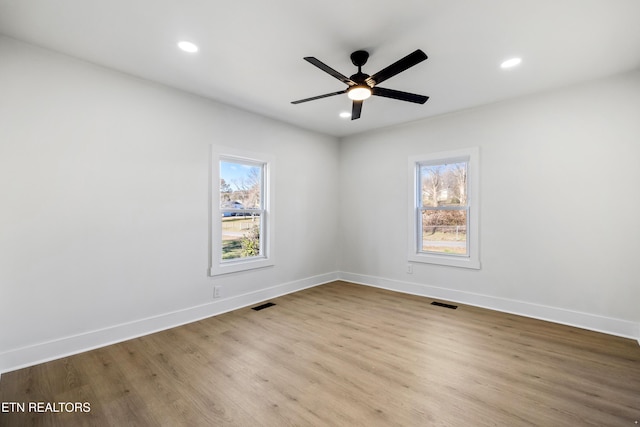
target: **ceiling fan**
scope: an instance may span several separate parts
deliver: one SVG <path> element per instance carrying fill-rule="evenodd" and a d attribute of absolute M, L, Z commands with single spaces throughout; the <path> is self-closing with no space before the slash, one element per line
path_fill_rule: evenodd
<path fill-rule="evenodd" d="M 367 61 L 370 55 L 367 51 L 359 50 L 352 53 L 350 57 L 353 64 L 358 67 L 358 72 L 348 78 L 325 64 L 314 57 L 305 57 L 304 59 L 349 86 L 344 90 L 295 101 L 291 104 L 296 104 L 347 93 L 348 97 L 353 100 L 351 120 L 360 119 L 363 101 L 373 95 L 421 104 L 423 104 L 428 100 L 427 96 L 410 93 L 379 87 L 377 85 L 390 78 L 427 59 L 427 55 L 419 49 L 401 59 L 371 76 L 362 72 L 361 68 Z"/>

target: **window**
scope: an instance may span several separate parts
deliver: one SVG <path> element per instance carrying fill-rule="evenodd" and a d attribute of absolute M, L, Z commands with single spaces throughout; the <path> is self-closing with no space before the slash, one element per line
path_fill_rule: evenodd
<path fill-rule="evenodd" d="M 478 214 L 478 191 L 479 169 L 478 162 L 479 152 L 477 148 L 411 157 L 409 161 L 410 178 L 409 261 L 479 269 Z"/>
<path fill-rule="evenodd" d="M 211 275 L 225 274 L 273 265 L 273 255 L 271 249 L 273 245 L 273 237 L 271 227 L 273 216 L 269 201 L 271 194 L 270 184 L 272 180 L 273 159 L 269 156 L 243 152 L 218 147 L 213 149 L 212 164 L 212 218 L 211 222 L 212 234 L 212 248 Z"/>

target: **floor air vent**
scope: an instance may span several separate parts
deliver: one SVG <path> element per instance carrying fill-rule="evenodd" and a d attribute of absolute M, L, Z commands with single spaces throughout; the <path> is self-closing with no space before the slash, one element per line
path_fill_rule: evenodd
<path fill-rule="evenodd" d="M 277 304 L 270 302 L 254 307 L 251 308 L 256 311 L 257 311 L 273 306 Z"/>
<path fill-rule="evenodd" d="M 435 301 L 434 301 L 430 304 L 433 305 L 434 305 L 451 309 L 457 309 L 458 306 L 439 302 Z"/>

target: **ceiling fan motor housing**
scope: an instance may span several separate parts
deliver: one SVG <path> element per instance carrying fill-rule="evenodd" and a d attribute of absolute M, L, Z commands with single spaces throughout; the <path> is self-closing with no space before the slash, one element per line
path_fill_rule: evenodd
<path fill-rule="evenodd" d="M 351 80 L 359 85 L 367 85 L 371 87 L 373 87 L 366 80 L 370 77 L 369 75 L 361 72 L 359 72 L 349 77 Z"/>

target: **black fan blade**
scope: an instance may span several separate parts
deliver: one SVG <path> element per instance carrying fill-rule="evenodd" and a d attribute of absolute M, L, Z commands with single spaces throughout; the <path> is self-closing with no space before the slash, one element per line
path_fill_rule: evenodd
<path fill-rule="evenodd" d="M 319 68 L 337 79 L 350 86 L 356 85 L 357 84 L 347 77 L 343 75 L 337 71 L 328 66 L 314 57 L 306 57 L 303 59 Z"/>
<path fill-rule="evenodd" d="M 346 88 L 345 90 L 326 94 L 313 97 L 295 101 L 290 102 L 293 104 L 297 104 L 310 101 L 324 98 L 337 95 L 343 94 L 347 92 Z"/>
<path fill-rule="evenodd" d="M 427 59 L 427 55 L 422 50 L 418 49 L 417 50 L 394 63 L 368 78 L 366 81 L 370 86 L 378 84 L 396 75 L 421 62 Z"/>
<path fill-rule="evenodd" d="M 375 95 L 405 101 L 421 104 L 423 104 L 427 101 L 429 97 L 421 95 L 410 93 L 389 89 L 378 87 L 377 86 L 372 88 L 372 94 Z"/>
<path fill-rule="evenodd" d="M 361 99 L 360 101 L 354 100 L 353 103 L 352 111 L 351 120 L 355 120 L 360 118 L 362 109 L 363 102 Z"/>

